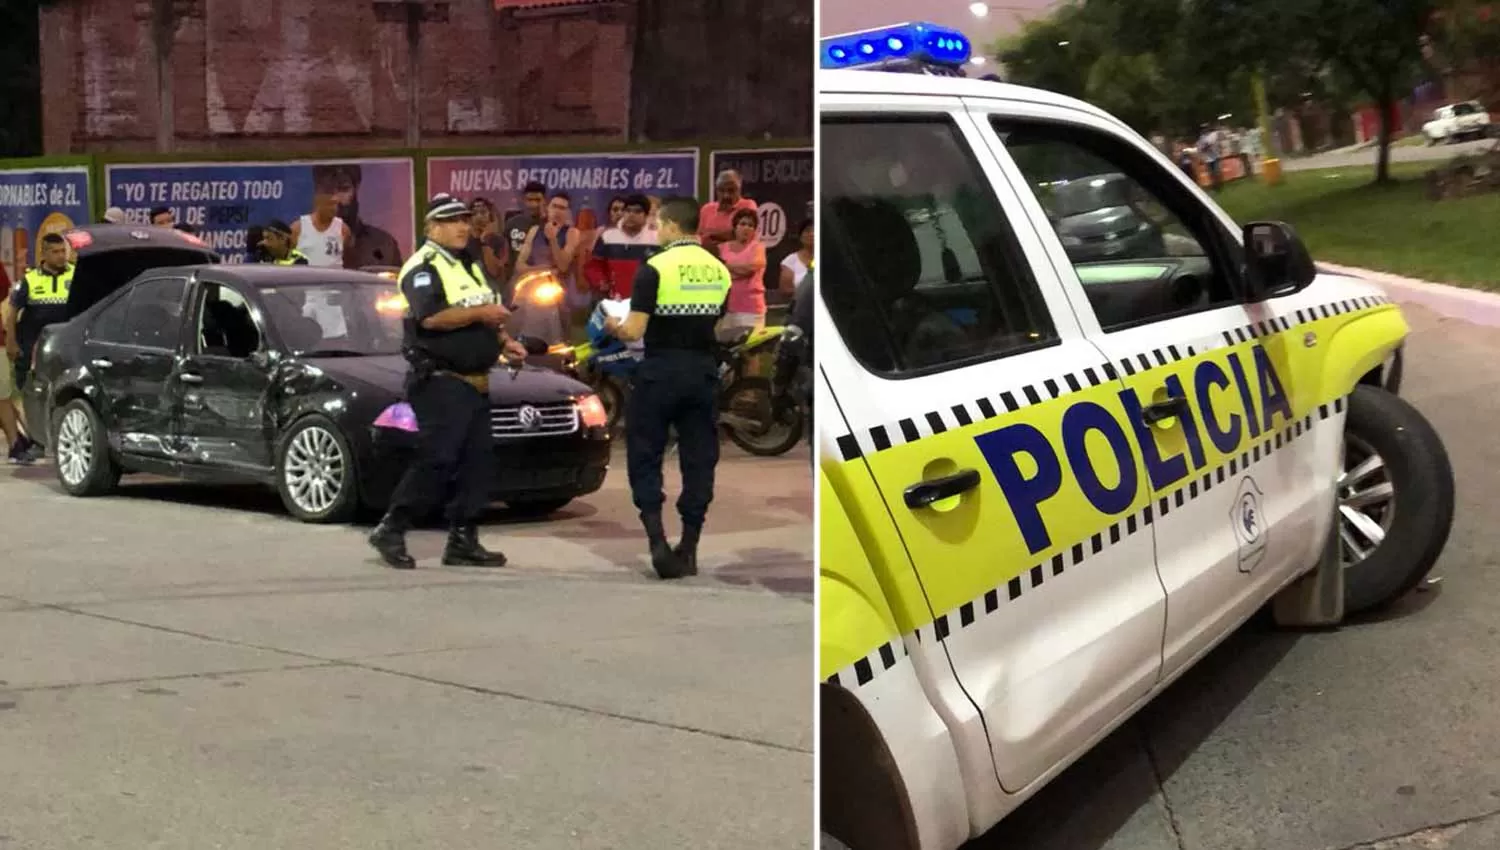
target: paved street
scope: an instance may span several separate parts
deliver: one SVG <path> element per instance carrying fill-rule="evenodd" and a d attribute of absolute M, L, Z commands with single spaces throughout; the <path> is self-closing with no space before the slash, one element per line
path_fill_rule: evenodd
<path fill-rule="evenodd" d="M 1500 441 L 1494 436 L 1500 401 L 1500 333 L 1409 307 L 1413 330 L 1403 392 L 1433 420 L 1447 442 L 1457 477 L 1459 504 L 1453 535 L 1435 573 L 1445 579 L 1434 591 L 1415 594 L 1386 617 L 1324 633 L 1285 633 L 1254 625 L 1242 630 L 1106 742 L 986 837 L 969 845 L 972 850 L 1323 850 L 1492 850 L 1500 845 L 1500 666 L 1495 663 L 1500 605 L 1500 523 Z"/>
<path fill-rule="evenodd" d="M 145 482 L 105 500 L 72 500 L 57 489 L 50 468 L 0 472 L 0 508 L 6 553 L 0 575 L 0 717 L 0 848 L 402 848 L 788 848 L 808 845 L 812 831 L 812 499 L 805 445 L 777 460 L 747 457 L 727 443 L 696 579 L 661 584 L 651 576 L 619 456 L 603 491 L 574 504 L 549 522 L 511 522 L 498 511 L 482 537 L 508 554 L 513 566 L 494 572 L 439 567 L 442 531 L 418 532 L 411 540 L 422 569 L 407 573 L 378 567 L 357 528 L 303 526 L 285 517 L 273 493 Z"/>
<path fill-rule="evenodd" d="M 1377 158 L 1377 149 L 1373 147 L 1355 150 L 1347 148 L 1311 156 L 1298 158 L 1286 157 L 1281 160 L 1284 171 L 1294 171 L 1367 165 L 1373 167 Z M 1396 146 L 1391 148 L 1391 162 L 1415 162 L 1447 160 L 1462 153 L 1477 153 L 1497 144 L 1493 138 L 1459 143 L 1430 146 Z"/>

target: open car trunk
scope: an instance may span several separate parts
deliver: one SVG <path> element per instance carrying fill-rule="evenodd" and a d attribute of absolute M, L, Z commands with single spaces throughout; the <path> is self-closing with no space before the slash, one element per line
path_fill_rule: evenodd
<path fill-rule="evenodd" d="M 211 251 L 188 246 L 158 245 L 141 245 L 79 253 L 69 294 L 68 314 L 71 320 L 128 283 L 144 271 L 155 268 L 206 264 L 217 262 L 217 256 Z"/>

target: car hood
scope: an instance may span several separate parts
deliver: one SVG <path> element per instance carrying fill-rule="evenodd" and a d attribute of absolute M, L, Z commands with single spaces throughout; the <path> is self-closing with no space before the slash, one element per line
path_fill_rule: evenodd
<path fill-rule="evenodd" d="M 528 366 L 516 371 L 502 366 L 491 370 L 490 400 L 492 404 L 499 405 L 555 403 L 591 393 L 587 385 L 554 371 Z M 405 397 L 404 385 L 408 369 L 408 362 L 399 355 L 326 358 L 303 358 L 304 363 L 318 368 L 331 377 L 363 383 Z"/>

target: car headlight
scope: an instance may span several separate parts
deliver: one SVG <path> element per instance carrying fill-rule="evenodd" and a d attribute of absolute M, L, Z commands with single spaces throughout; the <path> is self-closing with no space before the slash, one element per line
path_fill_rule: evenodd
<path fill-rule="evenodd" d="M 581 422 L 584 427 L 604 427 L 608 421 L 608 414 L 600 398 L 594 393 L 577 398 L 576 403 Z"/>
<path fill-rule="evenodd" d="M 410 404 L 401 402 L 389 406 L 378 415 L 374 422 L 374 427 L 405 431 L 415 433 L 419 430 L 416 416 Z"/>

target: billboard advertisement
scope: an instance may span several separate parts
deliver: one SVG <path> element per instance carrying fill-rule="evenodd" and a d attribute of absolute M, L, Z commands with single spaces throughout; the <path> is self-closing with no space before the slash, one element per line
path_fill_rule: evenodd
<path fill-rule="evenodd" d="M 410 158 L 264 162 L 112 164 L 106 166 L 106 206 L 121 207 L 131 222 L 149 223 L 150 210 L 161 207 L 172 210 L 177 222 L 189 224 L 230 264 L 247 261 L 247 229 L 278 218 L 291 226 L 314 213 L 315 197 L 331 197 L 338 215 L 349 228 L 353 242 L 346 252 L 347 267 L 399 266 L 415 247 L 413 165 Z"/>
<path fill-rule="evenodd" d="M 50 233 L 60 233 L 89 221 L 89 174 L 85 166 L 16 170 L 0 170 L 0 263 L 11 281 L 18 281 L 36 261 L 36 247 L 43 236 Z"/>
<path fill-rule="evenodd" d="M 757 202 L 760 220 L 760 239 L 766 245 L 767 268 L 765 281 L 768 293 L 776 288 L 781 261 L 789 254 L 799 249 L 798 228 L 804 220 L 810 218 L 813 198 L 813 151 L 810 147 L 784 149 L 736 150 L 714 151 L 711 157 L 711 174 L 716 176 L 725 170 L 736 170 L 742 178 L 744 196 Z"/>
<path fill-rule="evenodd" d="M 501 223 L 524 210 L 523 197 L 525 184 L 535 181 L 544 184 L 550 192 L 565 191 L 570 197 L 573 220 L 581 236 L 580 256 L 588 257 L 599 232 L 607 225 L 608 204 L 613 197 L 641 193 L 657 200 L 676 195 L 698 197 L 698 152 L 691 150 L 682 152 L 450 157 L 432 157 L 427 160 L 428 192 L 434 194 L 444 191 L 466 202 L 482 197 L 493 203 Z M 516 251 L 525 232 L 502 234 L 512 251 Z M 573 289 L 575 295 L 581 291 L 582 283 L 578 278 Z"/>

